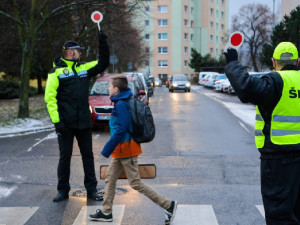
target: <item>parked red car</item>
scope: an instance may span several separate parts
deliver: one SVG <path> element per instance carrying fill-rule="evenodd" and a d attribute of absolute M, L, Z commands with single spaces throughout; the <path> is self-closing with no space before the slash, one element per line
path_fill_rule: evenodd
<path fill-rule="evenodd" d="M 90 92 L 89 100 L 92 122 L 93 127 L 107 126 L 111 115 L 111 112 L 114 106 L 110 99 L 108 87 L 109 87 L 109 76 L 114 74 L 105 74 L 97 79 L 94 84 Z M 134 97 L 139 99 L 146 104 L 148 104 L 146 93 L 141 81 L 138 76 L 134 75 L 126 75 L 128 80 L 128 85 L 132 92 Z M 125 74 L 119 74 L 124 75 Z"/>

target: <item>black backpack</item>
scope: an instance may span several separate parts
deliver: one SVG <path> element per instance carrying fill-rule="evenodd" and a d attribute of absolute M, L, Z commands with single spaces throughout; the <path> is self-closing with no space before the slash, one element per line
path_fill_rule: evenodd
<path fill-rule="evenodd" d="M 149 106 L 144 104 L 143 102 L 133 97 L 127 100 L 130 106 L 131 115 L 133 132 L 131 133 L 130 133 L 133 139 L 138 143 L 145 143 L 149 142 L 153 140 L 155 136 L 155 127 L 153 117 Z"/>

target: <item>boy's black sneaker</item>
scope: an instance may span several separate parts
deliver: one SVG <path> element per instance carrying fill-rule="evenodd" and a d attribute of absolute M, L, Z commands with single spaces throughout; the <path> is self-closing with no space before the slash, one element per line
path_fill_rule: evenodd
<path fill-rule="evenodd" d="M 172 200 L 171 205 L 168 210 L 167 208 L 165 211 L 165 216 L 166 218 L 165 223 L 166 225 L 170 224 L 173 220 L 174 219 L 177 207 L 177 203 L 178 205 L 177 201 L 173 201 Z"/>
<path fill-rule="evenodd" d="M 89 215 L 89 217 L 91 220 L 95 220 L 105 222 L 112 222 L 113 220 L 112 213 L 111 213 L 107 215 L 106 215 L 99 209 L 97 209 L 95 214 Z"/>

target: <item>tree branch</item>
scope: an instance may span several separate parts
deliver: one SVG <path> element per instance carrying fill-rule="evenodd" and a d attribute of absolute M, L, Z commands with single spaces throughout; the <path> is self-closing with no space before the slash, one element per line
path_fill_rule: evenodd
<path fill-rule="evenodd" d="M 1 15 L 7 18 L 16 23 L 20 26 L 23 26 L 23 23 L 12 16 L 0 10 L 0 15 Z"/>

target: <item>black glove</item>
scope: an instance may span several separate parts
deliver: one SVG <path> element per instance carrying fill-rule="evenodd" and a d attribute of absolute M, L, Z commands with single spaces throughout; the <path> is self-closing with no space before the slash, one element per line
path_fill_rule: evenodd
<path fill-rule="evenodd" d="M 98 35 L 99 45 L 107 44 L 106 43 L 107 36 L 101 31 L 98 31 Z"/>
<path fill-rule="evenodd" d="M 236 50 L 232 48 L 227 49 L 227 52 L 223 52 L 224 55 L 226 59 L 226 62 L 227 64 L 231 62 L 232 61 L 238 60 L 238 54 Z"/>
<path fill-rule="evenodd" d="M 62 122 L 59 122 L 54 124 L 55 125 L 55 129 L 57 134 L 62 135 L 65 131 L 66 128 L 65 127 L 63 123 Z"/>

